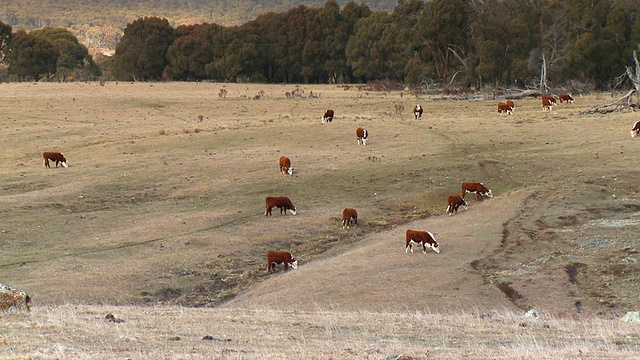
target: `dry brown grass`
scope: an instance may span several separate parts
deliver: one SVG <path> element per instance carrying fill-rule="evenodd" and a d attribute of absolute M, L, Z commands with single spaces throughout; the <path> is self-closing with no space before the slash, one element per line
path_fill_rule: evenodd
<path fill-rule="evenodd" d="M 594 318 L 581 321 L 548 317 L 529 319 L 505 310 L 482 311 L 475 309 L 465 313 L 385 312 L 353 311 L 349 312 L 317 310 L 311 312 L 262 309 L 201 309 L 157 306 L 153 307 L 64 305 L 39 307 L 29 314 L 0 314 L 0 357 L 16 359 L 44 358 L 79 359 L 123 358 L 138 359 L 162 358 L 183 359 L 387 359 L 394 355 L 410 356 L 415 359 L 576 359 L 612 359 L 635 358 L 640 350 L 640 338 L 635 325 Z M 113 314 L 120 322 L 106 321 L 105 314 Z"/>
<path fill-rule="evenodd" d="M 225 84 L 226 98 L 217 97 L 221 84 L 153 83 L 99 83 L 40 84 L 0 84 L 0 107 L 4 161 L 0 163 L 0 282 L 28 291 L 34 299 L 32 314 L 3 315 L 2 356 L 61 358 L 192 357 L 255 358 L 288 356 L 307 358 L 380 358 L 401 353 L 420 358 L 531 358 L 584 356 L 598 358 L 638 351 L 637 337 L 628 336 L 628 326 L 610 320 L 640 306 L 637 294 L 638 278 L 639 171 L 634 165 L 639 143 L 628 136 L 634 113 L 580 116 L 579 111 L 610 100 L 598 95 L 577 98 L 576 104 L 556 107 L 552 112 L 542 112 L 539 100 L 527 99 L 517 102 L 514 116 L 498 116 L 492 100 L 449 101 L 336 86 L 304 86 L 319 97 L 286 99 L 292 86 Z M 444 215 L 447 196 L 460 191 L 461 181 L 484 181 L 497 196 L 479 203 L 469 197 L 469 209 L 450 217 Z M 442 254 L 404 254 L 404 232 L 408 228 L 431 230 L 441 244 Z M 298 270 L 267 276 L 265 255 L 268 250 L 288 250 L 301 261 Z M 265 196 L 290 196 L 300 214 L 264 218 Z M 71 166 L 66 169 L 43 169 L 42 151 L 63 151 Z M 339 215 L 346 206 L 358 209 L 358 227 L 342 230 Z M 395 103 L 412 109 L 417 101 L 427 110 L 419 123 L 410 114 L 395 114 Z M 522 327 L 520 314 L 532 306 L 540 311 L 545 319 Z M 280 175 L 277 162 L 280 155 L 291 157 L 294 177 Z M 370 130 L 368 145 L 358 147 L 354 132 L 359 125 Z M 320 117 L 328 107 L 337 110 L 334 123 L 321 125 Z M 202 336 L 225 337 L 218 330 L 228 328 L 230 341 L 201 341 Z M 106 311 L 128 320 L 122 324 L 104 323 Z M 284 350 L 270 344 L 272 338 L 281 336 Z M 216 307 L 213 309 L 174 308 L 170 305 Z M 176 324 L 196 327 L 180 335 Z M 166 340 L 175 335 L 192 342 Z M 566 315 L 580 321 L 555 319 Z"/>

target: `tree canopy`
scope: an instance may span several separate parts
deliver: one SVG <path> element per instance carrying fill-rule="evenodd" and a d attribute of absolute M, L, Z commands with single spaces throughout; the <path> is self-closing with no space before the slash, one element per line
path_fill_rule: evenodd
<path fill-rule="evenodd" d="M 531 86 L 541 82 L 541 66 L 545 71 L 545 85 L 556 86 L 576 80 L 597 89 L 606 89 L 616 86 L 640 40 L 640 9 L 636 0 L 544 0 L 540 1 L 522 0 L 398 0 L 393 11 L 373 11 L 366 5 L 349 1 L 341 9 L 337 0 L 327 0 L 323 7 L 296 6 L 283 13 L 267 12 L 241 25 L 232 26 L 204 23 L 173 28 L 167 18 L 143 17 L 128 24 L 112 58 L 110 77 L 122 80 L 156 80 L 167 79 L 184 81 L 203 80 L 303 83 L 358 82 L 387 79 L 408 85 L 437 84 L 444 86 Z M 34 34 L 54 45 L 59 53 L 59 68 L 77 65 L 83 52 L 69 34 L 57 29 Z M 0 40 L 5 32 L 0 25 Z"/>

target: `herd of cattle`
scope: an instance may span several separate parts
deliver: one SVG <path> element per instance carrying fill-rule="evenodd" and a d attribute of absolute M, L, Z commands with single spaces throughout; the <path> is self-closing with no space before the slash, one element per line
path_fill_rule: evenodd
<path fill-rule="evenodd" d="M 498 102 L 497 113 L 500 114 L 504 113 L 508 115 L 513 115 L 513 111 L 515 110 L 515 105 L 512 100 L 508 100 L 505 102 Z M 554 96 L 550 95 L 543 95 L 541 98 L 542 106 L 543 110 L 551 111 L 553 106 L 557 106 L 557 102 Z M 563 102 L 569 104 L 573 103 L 574 101 L 573 97 L 569 94 L 559 94 L 558 97 L 559 102 L 562 104 Z"/>
<path fill-rule="evenodd" d="M 461 195 L 453 194 L 448 197 L 448 204 L 446 213 L 450 216 L 457 212 L 460 206 L 468 210 L 468 205 L 464 198 L 467 193 L 475 193 L 478 201 L 485 197 L 492 198 L 494 193 L 482 183 L 476 182 L 463 182 L 461 189 Z M 413 251 L 413 245 L 421 245 L 425 254 L 427 249 L 430 248 L 437 253 L 440 253 L 440 247 L 433 234 L 428 231 L 410 230 L 406 230 L 405 246 L 405 252 Z M 276 265 L 282 265 L 285 271 L 290 267 L 297 269 L 298 262 L 289 251 L 268 251 L 267 256 L 267 267 L 268 273 L 275 272 Z M 281 215 L 286 215 L 287 210 L 296 216 L 296 208 L 288 197 L 282 196 L 278 197 L 266 197 L 265 217 L 272 216 L 272 208 L 278 208 Z M 358 216 L 356 208 L 344 208 L 342 215 L 342 229 L 349 229 L 351 225 L 357 225 Z M 282 155 L 279 159 L 279 169 L 282 174 L 293 175 L 293 169 L 290 158 Z M 368 138 L 368 131 L 360 126 L 356 130 L 357 144 L 365 145 Z M 332 122 L 336 112 L 329 108 L 321 118 L 323 124 Z M 419 104 L 414 107 L 413 112 L 416 120 L 421 120 L 423 109 Z M 509 106 L 514 107 L 513 102 L 509 101 Z"/>
<path fill-rule="evenodd" d="M 494 193 L 482 183 L 476 182 L 463 182 L 461 190 L 461 195 L 453 194 L 448 197 L 446 213 L 450 216 L 457 212 L 459 208 L 468 209 L 468 204 L 464 198 L 467 193 L 475 193 L 479 202 L 484 197 L 492 198 Z M 0 284 L 0 311 L 29 310 L 31 298 L 25 292 Z M 425 254 L 429 247 L 436 253 L 440 253 L 440 246 L 431 232 L 408 229 L 406 233 L 405 244 L 405 252 L 413 251 L 413 245 L 421 245 Z M 290 266 L 296 270 L 298 262 L 288 251 L 271 251 L 267 253 L 268 272 L 275 271 L 275 264 L 282 264 L 285 271 Z M 289 211 L 296 216 L 296 208 L 288 197 L 266 197 L 265 217 L 272 215 L 272 208 L 277 207 L 282 215 Z M 59 152 L 43 152 L 44 168 L 50 168 L 50 162 L 55 162 L 55 166 L 69 167 L 64 155 Z M 342 227 L 348 229 L 352 225 L 357 225 L 357 210 L 353 208 L 344 208 L 342 216 Z M 498 114 L 512 115 L 516 106 L 512 100 L 498 103 Z M 283 156 L 279 160 L 279 167 L 282 174 L 294 175 L 289 157 Z M 546 95 L 542 97 L 542 109 L 550 111 L 557 103 L 555 97 Z M 356 130 L 357 144 L 365 145 L 368 138 L 368 131 L 360 126 Z M 323 114 L 322 123 L 331 123 L 335 115 L 334 110 L 330 109 Z M 422 120 L 423 109 L 418 103 L 413 110 L 415 120 Z M 640 136 L 640 120 L 634 123 L 630 132 L 632 137 Z M 558 99 L 560 103 L 573 103 L 574 99 L 568 94 L 559 94 Z"/>

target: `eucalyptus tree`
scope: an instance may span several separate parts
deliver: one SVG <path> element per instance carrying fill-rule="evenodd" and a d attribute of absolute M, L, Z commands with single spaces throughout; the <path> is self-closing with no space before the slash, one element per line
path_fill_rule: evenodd
<path fill-rule="evenodd" d="M 169 48 L 177 37 L 176 31 L 165 18 L 151 17 L 144 17 L 136 20 L 126 26 L 123 37 L 116 47 L 111 70 L 114 77 L 120 80 L 162 80 L 164 70 L 168 64 L 166 55 Z"/>

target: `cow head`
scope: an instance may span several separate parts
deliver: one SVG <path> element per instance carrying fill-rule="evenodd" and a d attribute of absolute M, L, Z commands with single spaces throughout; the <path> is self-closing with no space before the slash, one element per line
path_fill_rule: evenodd
<path fill-rule="evenodd" d="M 640 135 L 640 133 L 639 135 L 640 131 L 631 130 L 630 133 L 632 138 L 637 136 Z"/>
<path fill-rule="evenodd" d="M 461 206 L 465 209 L 463 210 L 468 210 L 468 206 L 467 202 L 463 199 L 462 200 L 462 204 Z"/>
<path fill-rule="evenodd" d="M 293 207 L 288 209 L 291 213 L 292 215 L 296 215 L 297 214 L 295 206 L 291 206 Z"/>
<path fill-rule="evenodd" d="M 297 269 L 298 264 L 298 260 L 294 260 L 293 262 L 289 263 L 293 269 Z"/>
<path fill-rule="evenodd" d="M 439 245 L 435 240 L 433 244 L 431 244 L 431 246 L 432 250 L 437 253 L 440 253 L 440 250 Z"/>
<path fill-rule="evenodd" d="M 286 171 L 287 174 L 292 175 L 294 169 L 293 167 L 289 167 Z"/>
<path fill-rule="evenodd" d="M 488 188 L 482 183 L 480 183 L 480 187 L 479 192 L 480 194 L 488 197 L 489 198 L 493 198 L 493 196 L 492 191 Z"/>

